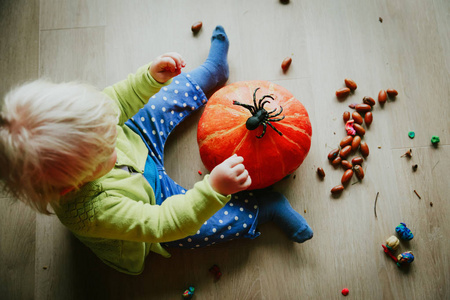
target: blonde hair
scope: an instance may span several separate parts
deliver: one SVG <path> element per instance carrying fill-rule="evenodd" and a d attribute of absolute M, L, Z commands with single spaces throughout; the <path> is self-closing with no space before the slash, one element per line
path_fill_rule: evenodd
<path fill-rule="evenodd" d="M 55 84 L 44 80 L 37 80 L 25 84 L 9 92 L 0 104 L 0 177 L 4 184 L 4 189 L 15 197 L 43 213 L 49 214 L 47 207 L 50 202 L 57 203 L 60 198 L 60 193 L 63 188 L 79 186 L 85 178 L 92 175 L 99 164 L 107 160 L 115 148 L 117 134 L 116 129 L 119 114 L 112 104 L 112 100 L 103 93 L 91 86 L 75 82 Z"/>

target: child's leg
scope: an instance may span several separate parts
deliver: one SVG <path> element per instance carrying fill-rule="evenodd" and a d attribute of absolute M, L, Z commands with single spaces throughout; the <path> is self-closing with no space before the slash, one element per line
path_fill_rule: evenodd
<path fill-rule="evenodd" d="M 171 195 L 186 191 L 168 177 L 164 168 L 164 147 L 168 137 L 174 128 L 188 116 L 206 103 L 207 99 L 205 93 L 217 87 L 228 79 L 228 65 L 227 61 L 228 39 L 223 28 L 219 25 L 213 32 L 209 56 L 203 64 L 188 74 L 183 73 L 173 79 L 172 83 L 153 96 L 145 106 L 132 118 L 125 123 L 141 137 L 147 146 L 151 159 L 147 162 L 144 176 L 155 185 L 155 193 L 158 203 Z M 161 179 L 167 176 L 167 180 Z M 155 178 L 154 172 L 158 174 Z"/>
<path fill-rule="evenodd" d="M 167 188 L 172 189 L 172 186 L 161 186 L 165 183 L 161 179 L 167 175 L 164 166 L 164 150 L 167 139 L 174 128 L 183 120 L 205 104 L 207 100 L 206 96 L 196 82 L 187 77 L 184 72 L 174 78 L 173 83 L 168 86 L 164 87 L 156 94 L 148 102 L 138 113 L 125 123 L 129 127 L 140 136 L 146 145 L 149 151 L 149 156 L 145 168 L 144 175 L 149 182 L 154 188 L 157 202 L 166 198 L 168 193 Z"/>
<path fill-rule="evenodd" d="M 209 56 L 203 64 L 187 74 L 183 73 L 175 77 L 170 85 L 161 89 L 158 93 L 151 97 L 148 103 L 132 118 L 125 123 L 141 136 L 148 146 L 151 154 L 153 153 L 160 162 L 159 164 L 162 168 L 163 160 L 164 146 L 168 136 L 175 127 L 183 120 L 194 111 L 204 105 L 207 101 L 206 93 L 224 83 L 228 78 L 228 65 L 227 61 L 228 39 L 222 26 L 217 26 L 213 33 L 212 38 Z"/>
<path fill-rule="evenodd" d="M 203 224 L 196 234 L 176 241 L 164 243 L 165 246 L 172 247 L 190 248 L 193 249 L 242 238 L 247 238 L 254 239 L 261 234 L 256 230 L 258 215 L 258 207 L 256 197 L 252 191 L 243 191 L 233 195 L 230 201 L 221 209 Z"/>
<path fill-rule="evenodd" d="M 287 199 L 282 194 L 271 191 L 262 193 L 258 198 L 259 208 L 258 223 L 261 224 L 272 221 L 278 225 L 288 236 L 292 240 L 298 243 L 302 243 L 312 238 L 313 234 L 312 230 L 304 218 L 299 213 L 294 210 Z"/>
<path fill-rule="evenodd" d="M 188 73 L 206 94 L 218 87 L 224 84 L 228 80 L 229 72 L 227 57 L 229 45 L 229 41 L 224 29 L 222 26 L 217 26 L 214 31 L 211 40 L 211 45 L 208 57 L 203 64 L 192 71 Z"/>

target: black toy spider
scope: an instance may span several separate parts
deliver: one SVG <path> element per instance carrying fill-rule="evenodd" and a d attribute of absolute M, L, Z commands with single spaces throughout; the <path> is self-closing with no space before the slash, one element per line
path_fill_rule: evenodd
<path fill-rule="evenodd" d="M 261 88 L 256 88 L 253 95 L 253 100 L 254 106 L 249 105 L 241 103 L 235 100 L 233 102 L 234 105 L 238 105 L 243 107 L 247 109 L 251 112 L 252 116 L 247 120 L 246 125 L 247 130 L 253 130 L 259 127 L 259 125 L 263 125 L 263 131 L 261 135 L 256 138 L 262 138 L 265 134 L 267 126 L 268 125 L 273 129 L 281 136 L 284 135 L 272 125 L 271 122 L 279 122 L 285 118 L 284 114 L 281 118 L 274 118 L 282 114 L 283 109 L 280 105 L 280 109 L 278 113 L 276 113 L 276 108 L 269 112 L 263 108 L 265 104 L 271 101 L 263 99 L 268 98 L 275 100 L 271 95 L 264 95 L 259 101 L 257 105 L 256 100 L 256 92 Z"/>

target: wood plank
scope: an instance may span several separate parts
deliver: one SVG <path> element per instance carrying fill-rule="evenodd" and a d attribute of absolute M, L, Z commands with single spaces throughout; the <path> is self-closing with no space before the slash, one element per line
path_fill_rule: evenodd
<path fill-rule="evenodd" d="M 75 80 L 89 83 L 102 89 L 105 85 L 105 66 L 104 31 L 104 27 L 93 27 L 91 28 L 63 29 L 61 30 L 41 31 L 40 42 L 40 76 L 44 77 L 57 82 Z"/>
<path fill-rule="evenodd" d="M 123 275 L 105 266 L 85 247 L 70 235 L 54 217 L 37 217 L 35 298 L 103 298 L 114 299 L 133 298 L 170 299 L 180 297 L 186 286 L 195 285 L 197 299 L 337 299 L 343 287 L 349 288 L 351 297 L 362 299 L 445 299 L 450 295 L 449 246 L 450 224 L 446 217 L 450 209 L 448 200 L 449 138 L 450 54 L 449 21 L 450 3 L 444 0 L 406 1 L 291 1 L 286 6 L 274 1 L 251 0 L 243 2 L 236 0 L 222 1 L 219 9 L 214 1 L 201 0 L 195 1 L 170 0 L 162 2 L 138 0 L 126 1 L 65 1 L 41 0 L 40 74 L 56 81 L 82 79 L 101 88 L 119 81 L 158 55 L 168 51 L 179 51 L 185 58 L 188 72 L 202 63 L 208 54 L 211 32 L 218 23 L 224 26 L 230 39 L 229 61 L 231 82 L 258 79 L 269 80 L 289 89 L 307 108 L 313 129 L 311 150 L 301 167 L 274 187 L 286 195 L 295 209 L 305 216 L 315 233 L 313 240 L 300 245 L 294 244 L 273 224 L 260 225 L 261 237 L 254 240 L 240 240 L 196 250 L 171 249 L 172 259 L 150 254 L 144 273 L 137 277 Z M 331 166 L 326 157 L 346 134 L 341 116 L 351 102 L 359 103 L 365 95 L 376 98 L 379 89 L 396 88 L 399 92 L 397 99 L 373 109 L 374 121 L 364 137 L 370 148 L 370 154 L 363 164 L 365 179 L 359 183 L 354 177 L 340 197 L 331 197 L 330 189 L 341 182 L 342 170 Z M 167 142 L 165 156 L 166 172 L 183 186 L 189 187 L 202 178 L 196 171 L 207 173 L 201 162 L 196 141 L 197 124 L 201 114 L 200 110 L 177 127 Z M 405 222 L 416 235 L 411 242 L 402 242 L 397 252 L 411 250 L 417 256 L 410 268 L 400 269 L 383 253 L 381 246 L 400 222 Z M 344 101 L 336 100 L 335 91 L 343 86 L 345 77 L 354 78 L 359 88 Z M 208 270 L 214 263 L 222 268 L 223 277 L 215 283 Z M 280 63 L 287 56 L 292 56 L 293 61 L 288 73 L 281 72 Z M 196 21 L 203 21 L 203 29 L 195 37 L 189 28 Z M 2 235 L 2 245 L 18 243 L 11 235 Z M 442 143 L 436 148 L 430 145 L 431 135 L 439 135 Z M 327 172 L 323 181 L 316 176 L 316 169 L 320 166 Z M 400 156 L 410 148 L 414 151 L 411 160 Z M 5 261 L 12 273 L 21 271 L 10 261 Z M 417 133 L 412 140 L 406 134 L 411 130 Z M 374 211 L 375 196 L 379 192 L 375 216 Z M 411 165 L 418 163 L 418 171 L 412 172 Z M 8 37 L 7 45 L 13 44 L 13 34 Z M 15 222 L 7 218 L 1 225 Z M 17 64 L 25 64 L 19 56 Z"/>
<path fill-rule="evenodd" d="M 32 299 L 34 294 L 35 269 L 35 219 L 36 213 L 12 197 L 0 192 L 0 265 L 0 293 L 4 299 Z M 0 2 L 0 27 L 3 33 L 0 44 L 0 94 L 2 98 L 10 89 L 20 83 L 37 78 L 38 74 L 39 28 L 39 1 L 14 1 L 6 0 Z"/>
<path fill-rule="evenodd" d="M 106 26 L 105 10 L 106 0 L 79 0 L 75 1 L 69 0 L 41 0 L 40 30 L 64 29 L 71 28 Z"/>

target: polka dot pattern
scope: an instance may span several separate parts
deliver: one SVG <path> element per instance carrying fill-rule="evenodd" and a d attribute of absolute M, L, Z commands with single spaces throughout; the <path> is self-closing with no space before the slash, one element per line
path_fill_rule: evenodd
<path fill-rule="evenodd" d="M 143 139 L 149 151 L 149 155 L 144 173 L 145 177 L 155 190 L 155 195 L 158 195 L 156 202 L 159 206 L 167 197 L 178 194 L 185 194 L 187 190 L 179 185 L 168 176 L 164 168 L 164 146 L 167 138 L 173 129 L 183 120 L 206 103 L 207 98 L 201 89 L 188 74 L 183 73 L 173 79 L 173 83 L 161 89 L 159 93 L 151 97 L 148 103 L 131 119 L 125 123 Z M 238 194 L 211 218 L 204 223 L 194 235 L 178 241 L 167 243 L 168 247 L 178 247 L 194 249 L 238 238 L 254 238 L 260 235 L 256 230 L 258 208 L 256 200 L 249 192 L 244 192 Z"/>
<path fill-rule="evenodd" d="M 248 195 L 248 192 L 244 191 L 237 194 L 239 197 L 233 197 L 231 201 L 206 222 L 202 226 L 197 232 L 196 234 L 174 242 L 165 243 L 166 246 L 170 247 L 193 248 L 198 248 L 197 245 L 201 247 L 209 246 L 215 243 L 223 242 L 238 238 L 255 238 L 261 234 L 256 230 L 257 222 L 253 216 L 257 215 L 258 210 L 256 207 L 255 209 L 256 201 L 255 197 Z"/>

